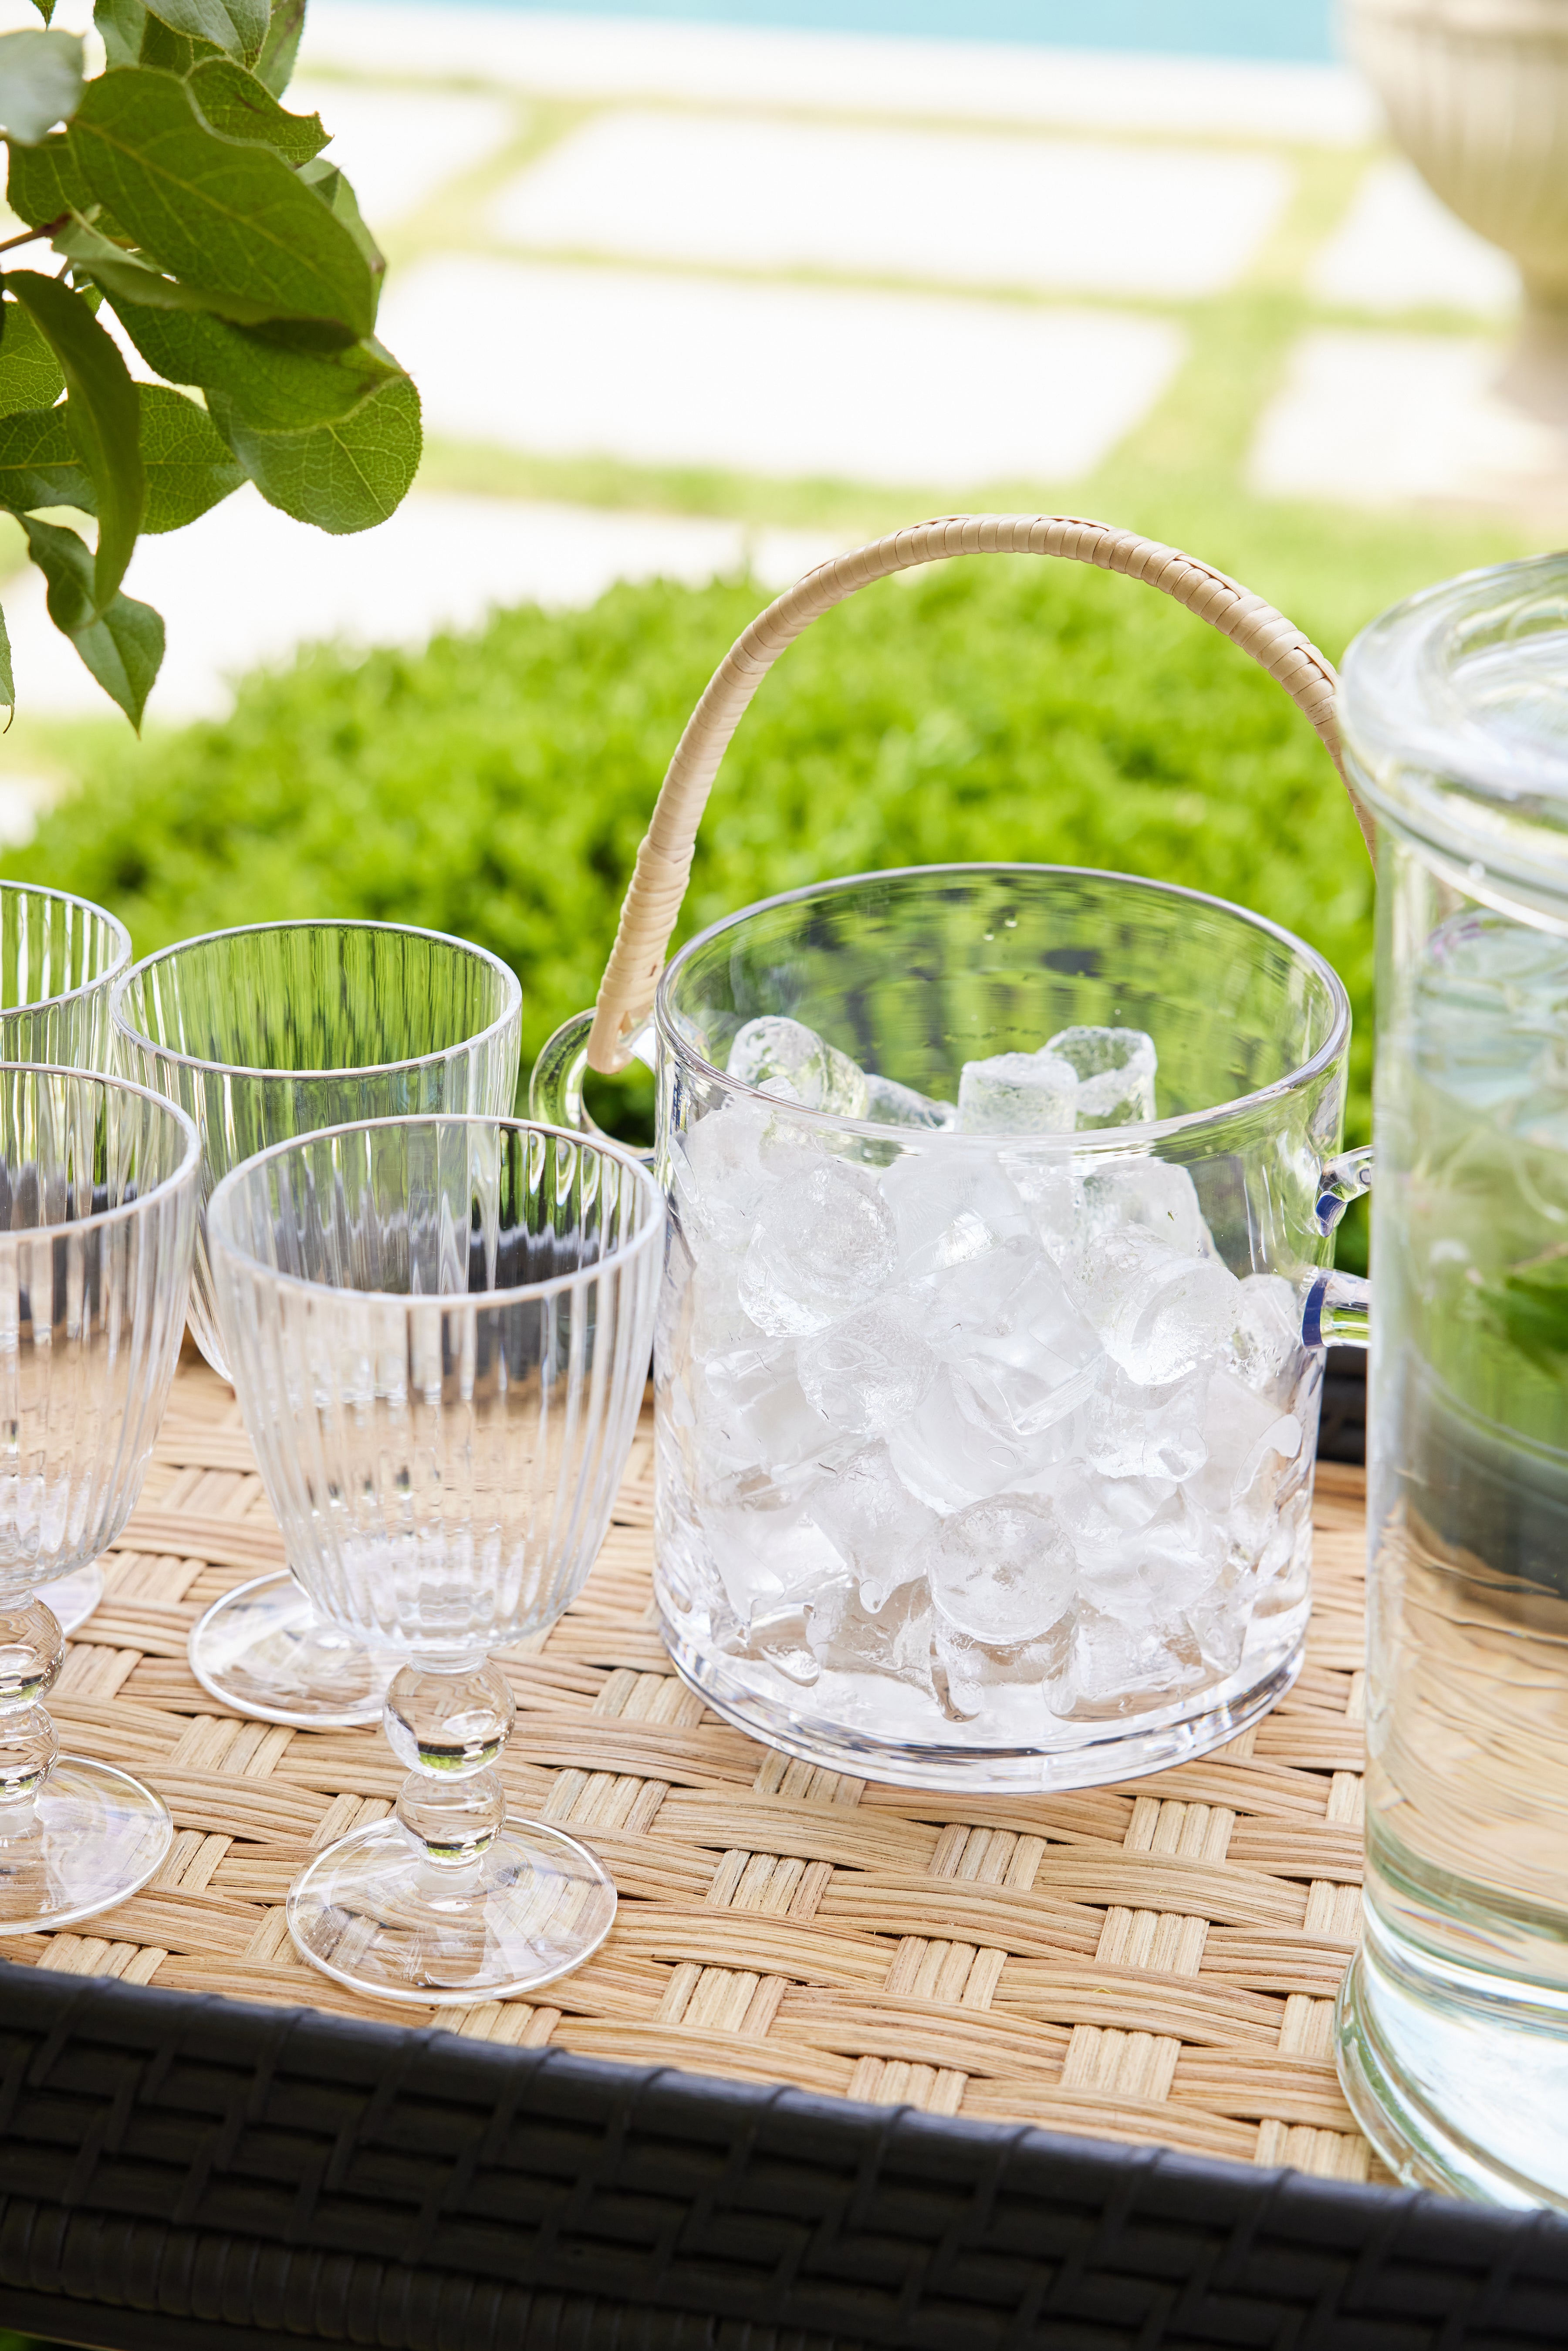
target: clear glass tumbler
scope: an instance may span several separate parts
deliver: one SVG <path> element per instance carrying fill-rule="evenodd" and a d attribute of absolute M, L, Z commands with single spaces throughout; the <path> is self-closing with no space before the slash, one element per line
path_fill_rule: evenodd
<path fill-rule="evenodd" d="M 1568 558 L 1556 556 L 1444 582 L 1382 617 L 1346 655 L 1341 708 L 1353 765 L 1380 819 L 1378 1008 L 1370 1409 L 1365 1933 L 1341 1999 L 1339 2065 L 1356 2116 L 1387 2161 L 1407 2179 L 1453 2194 L 1568 2209 Z"/>
<path fill-rule="evenodd" d="M 116 917 L 91 903 L 61 892 L 0 879 L 0 1063 L 41 1063 L 103 1071 L 112 1066 L 110 1000 L 113 987 L 131 961 L 131 935 Z M 104 1591 L 102 1572 L 95 1560 L 52 1583 L 45 1596 L 64 1634 L 76 1631 L 94 1611 Z"/>
<path fill-rule="evenodd" d="M 133 1777 L 104 1764 L 62 1755 L 43 1700 L 60 1670 L 63 1635 L 46 1599 L 51 1578 L 97 1558 L 120 1533 L 139 1494 L 180 1351 L 194 1236 L 200 1144 L 190 1120 L 154 1093 L 108 1077 L 57 1067 L 0 1067 L 0 1933 L 60 1928 L 115 1905 L 145 1883 L 167 1852 L 172 1830 L 164 1803 Z"/>
<path fill-rule="evenodd" d="M 307 921 L 222 932 L 180 944 L 138 963 L 114 993 L 112 1019 L 128 1071 L 183 1105 L 195 1122 L 203 1142 L 203 1217 L 192 1287 L 191 1324 L 204 1357 L 225 1378 L 232 1376 L 216 1322 L 204 1211 L 214 1186 L 238 1164 L 281 1140 L 348 1122 L 434 1111 L 498 1115 L 513 1108 L 519 1050 L 521 993 L 516 976 L 495 956 L 466 942 L 412 927 L 353 921 Z M 287 1572 L 247 1582 L 213 1605 L 192 1630 L 189 1656 L 194 1676 L 222 1703 L 251 1717 L 308 1729 L 377 1722 L 393 1662 L 315 1614 L 299 1582 Z"/>
<path fill-rule="evenodd" d="M 508 1817 L 497 1764 L 515 1714 L 512 1690 L 493 1653 L 554 1623 L 580 1589 L 602 1541 L 646 1383 L 665 1215 L 655 1185 L 632 1156 L 524 1122 L 440 1118 L 350 1126 L 275 1148 L 231 1174 L 212 1196 L 208 1228 L 222 1327 L 261 1475 L 300 1575 L 323 1616 L 397 1655 L 383 1720 L 393 1752 L 409 1769 L 393 1817 L 351 1834 L 314 1859 L 289 1893 L 288 1925 L 302 1953 L 337 1980 L 375 1996 L 428 2005 L 524 1993 L 577 1964 L 601 1942 L 614 1916 L 614 1887 L 596 1860 L 559 1830 Z"/>
<path fill-rule="evenodd" d="M 1197 893 L 1113 875 L 1051 868 L 966 867 L 893 872 L 823 884 L 744 911 L 687 945 L 664 975 L 654 1016 L 660 1078 L 659 1167 L 674 1208 L 659 1329 L 657 1587 L 666 1638 L 681 1672 L 729 1720 L 819 1764 L 907 1785 L 1020 1791 L 1122 1780 L 1224 1742 L 1274 1701 L 1298 1672 L 1310 1604 L 1311 1496 L 1322 1354 L 1344 1285 L 1328 1271 L 1346 1171 L 1337 1164 L 1350 1021 L 1344 989 L 1318 955 L 1261 918 Z"/>

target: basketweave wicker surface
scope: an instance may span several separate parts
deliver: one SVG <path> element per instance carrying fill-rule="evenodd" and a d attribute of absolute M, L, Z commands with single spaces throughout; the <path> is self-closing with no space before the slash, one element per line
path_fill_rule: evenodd
<path fill-rule="evenodd" d="M 1276 1712 L 1219 1753 L 1125 1786 L 1071 1795 L 963 1799 L 889 1790 L 789 1761 L 716 1719 L 674 1676 L 653 1625 L 651 1423 L 642 1426 L 604 1550 L 578 1603 L 545 1638 L 504 1658 L 520 1708 L 504 1765 L 515 1807 L 565 1824 L 602 1855 L 622 1893 L 616 1928 L 595 1959 L 534 2001 L 425 2011 L 365 2002 L 301 1961 L 285 1928 L 285 1892 L 308 1852 L 390 1807 L 401 1774 L 377 1729 L 309 1734 L 225 1715 L 189 1673 L 185 1637 L 196 1614 L 232 1583 L 284 1563 L 230 1389 L 189 1356 L 181 1367 L 140 1505 L 110 1560 L 106 1599 L 74 1642 L 50 1702 L 65 1745 L 141 1771 L 168 1798 L 178 1831 L 169 1861 L 148 1889 L 84 1931 L 8 1938 L 0 1954 L 49 1970 L 438 2028 L 468 2038 L 655 2065 L 992 2122 L 1025 2123 L 1358 2181 L 1379 2174 L 1340 2094 L 1330 2049 L 1331 2002 L 1359 1930 L 1363 1486 L 1359 1469 L 1320 1463 L 1314 1519 L 1316 1604 L 1304 1673 Z"/>

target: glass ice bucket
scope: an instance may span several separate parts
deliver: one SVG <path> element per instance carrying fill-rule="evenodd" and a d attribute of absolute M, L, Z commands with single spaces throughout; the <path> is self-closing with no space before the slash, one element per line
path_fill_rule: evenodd
<path fill-rule="evenodd" d="M 684 799 L 689 841 L 718 753 L 771 653 L 872 569 L 968 549 L 939 524 L 825 568 L 760 618 L 721 670 L 685 738 L 641 859 L 592 1032 L 606 1064 L 635 1051 L 658 1071 L 657 1167 L 671 1209 L 657 1342 L 657 1597 L 675 1665 L 721 1715 L 777 1746 L 828 1768 L 907 1785 L 1009 1791 L 1082 1786 L 1152 1771 L 1233 1738 L 1286 1690 L 1299 1669 L 1310 1604 L 1310 1508 L 1323 1342 L 1364 1310 L 1329 1268 L 1345 1177 L 1338 1159 L 1350 1022 L 1344 989 L 1319 956 L 1262 918 L 1195 893 L 1106 873 L 1022 865 L 917 869 L 829 883 L 745 910 L 687 944 L 647 997 L 679 899 L 659 861 L 685 875 L 670 811 Z M 580 1093 L 591 1026 L 585 1015 L 552 1039 L 534 1075 L 533 1113 L 587 1125 Z M 1019 551 L 1078 552 L 1035 543 L 1061 524 L 1019 521 Z M 1193 565 L 1191 602 L 1214 598 L 1215 576 Z"/>
<path fill-rule="evenodd" d="M 1343 706 L 1353 767 L 1381 820 L 1373 1265 L 1376 1296 L 1370 1367 L 1368 1749 L 1364 1944 L 1342 1995 L 1340 2059 L 1348 2095 L 1367 2134 L 1405 2178 L 1452 2192 L 1568 2208 L 1568 559 L 1560 556 L 1469 575 L 1427 591 L 1365 631 L 1347 656 Z"/>

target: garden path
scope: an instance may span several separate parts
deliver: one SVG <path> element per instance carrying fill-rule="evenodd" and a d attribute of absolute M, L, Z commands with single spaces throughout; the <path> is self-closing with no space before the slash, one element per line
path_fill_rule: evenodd
<path fill-rule="evenodd" d="M 429 450 L 419 489 L 380 532 L 314 545 L 301 571 L 292 528 L 241 496 L 169 544 L 144 540 L 128 584 L 165 611 L 172 651 L 149 715 L 167 721 L 226 706 L 231 674 L 318 635 L 417 640 L 506 601 L 581 601 L 620 576 L 704 577 L 749 559 L 766 581 L 893 521 L 959 504 L 1134 510 L 1141 486 L 1173 472 L 1261 498 L 1511 512 L 1563 497 L 1563 430 L 1499 390 L 1518 292 L 1511 263 L 1461 227 L 1379 143 L 1375 108 L 1352 74 L 1322 66 L 1132 56 L 359 0 L 315 0 L 294 104 L 320 107 L 392 265 L 382 332 L 422 385 Z M 24 575 L 5 601 L 32 712 L 98 714 L 97 691 L 46 622 L 40 583 Z"/>

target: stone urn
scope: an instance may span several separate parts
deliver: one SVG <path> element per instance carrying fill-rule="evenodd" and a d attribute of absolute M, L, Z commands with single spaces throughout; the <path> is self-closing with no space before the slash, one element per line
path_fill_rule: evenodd
<path fill-rule="evenodd" d="M 1531 313 L 1525 337 L 1560 345 L 1568 336 L 1568 0 L 1342 0 L 1341 21 L 1348 55 L 1374 84 L 1385 110 L 1392 136 L 1441 200 L 1473 229 L 1513 256 L 1521 272 Z"/>

